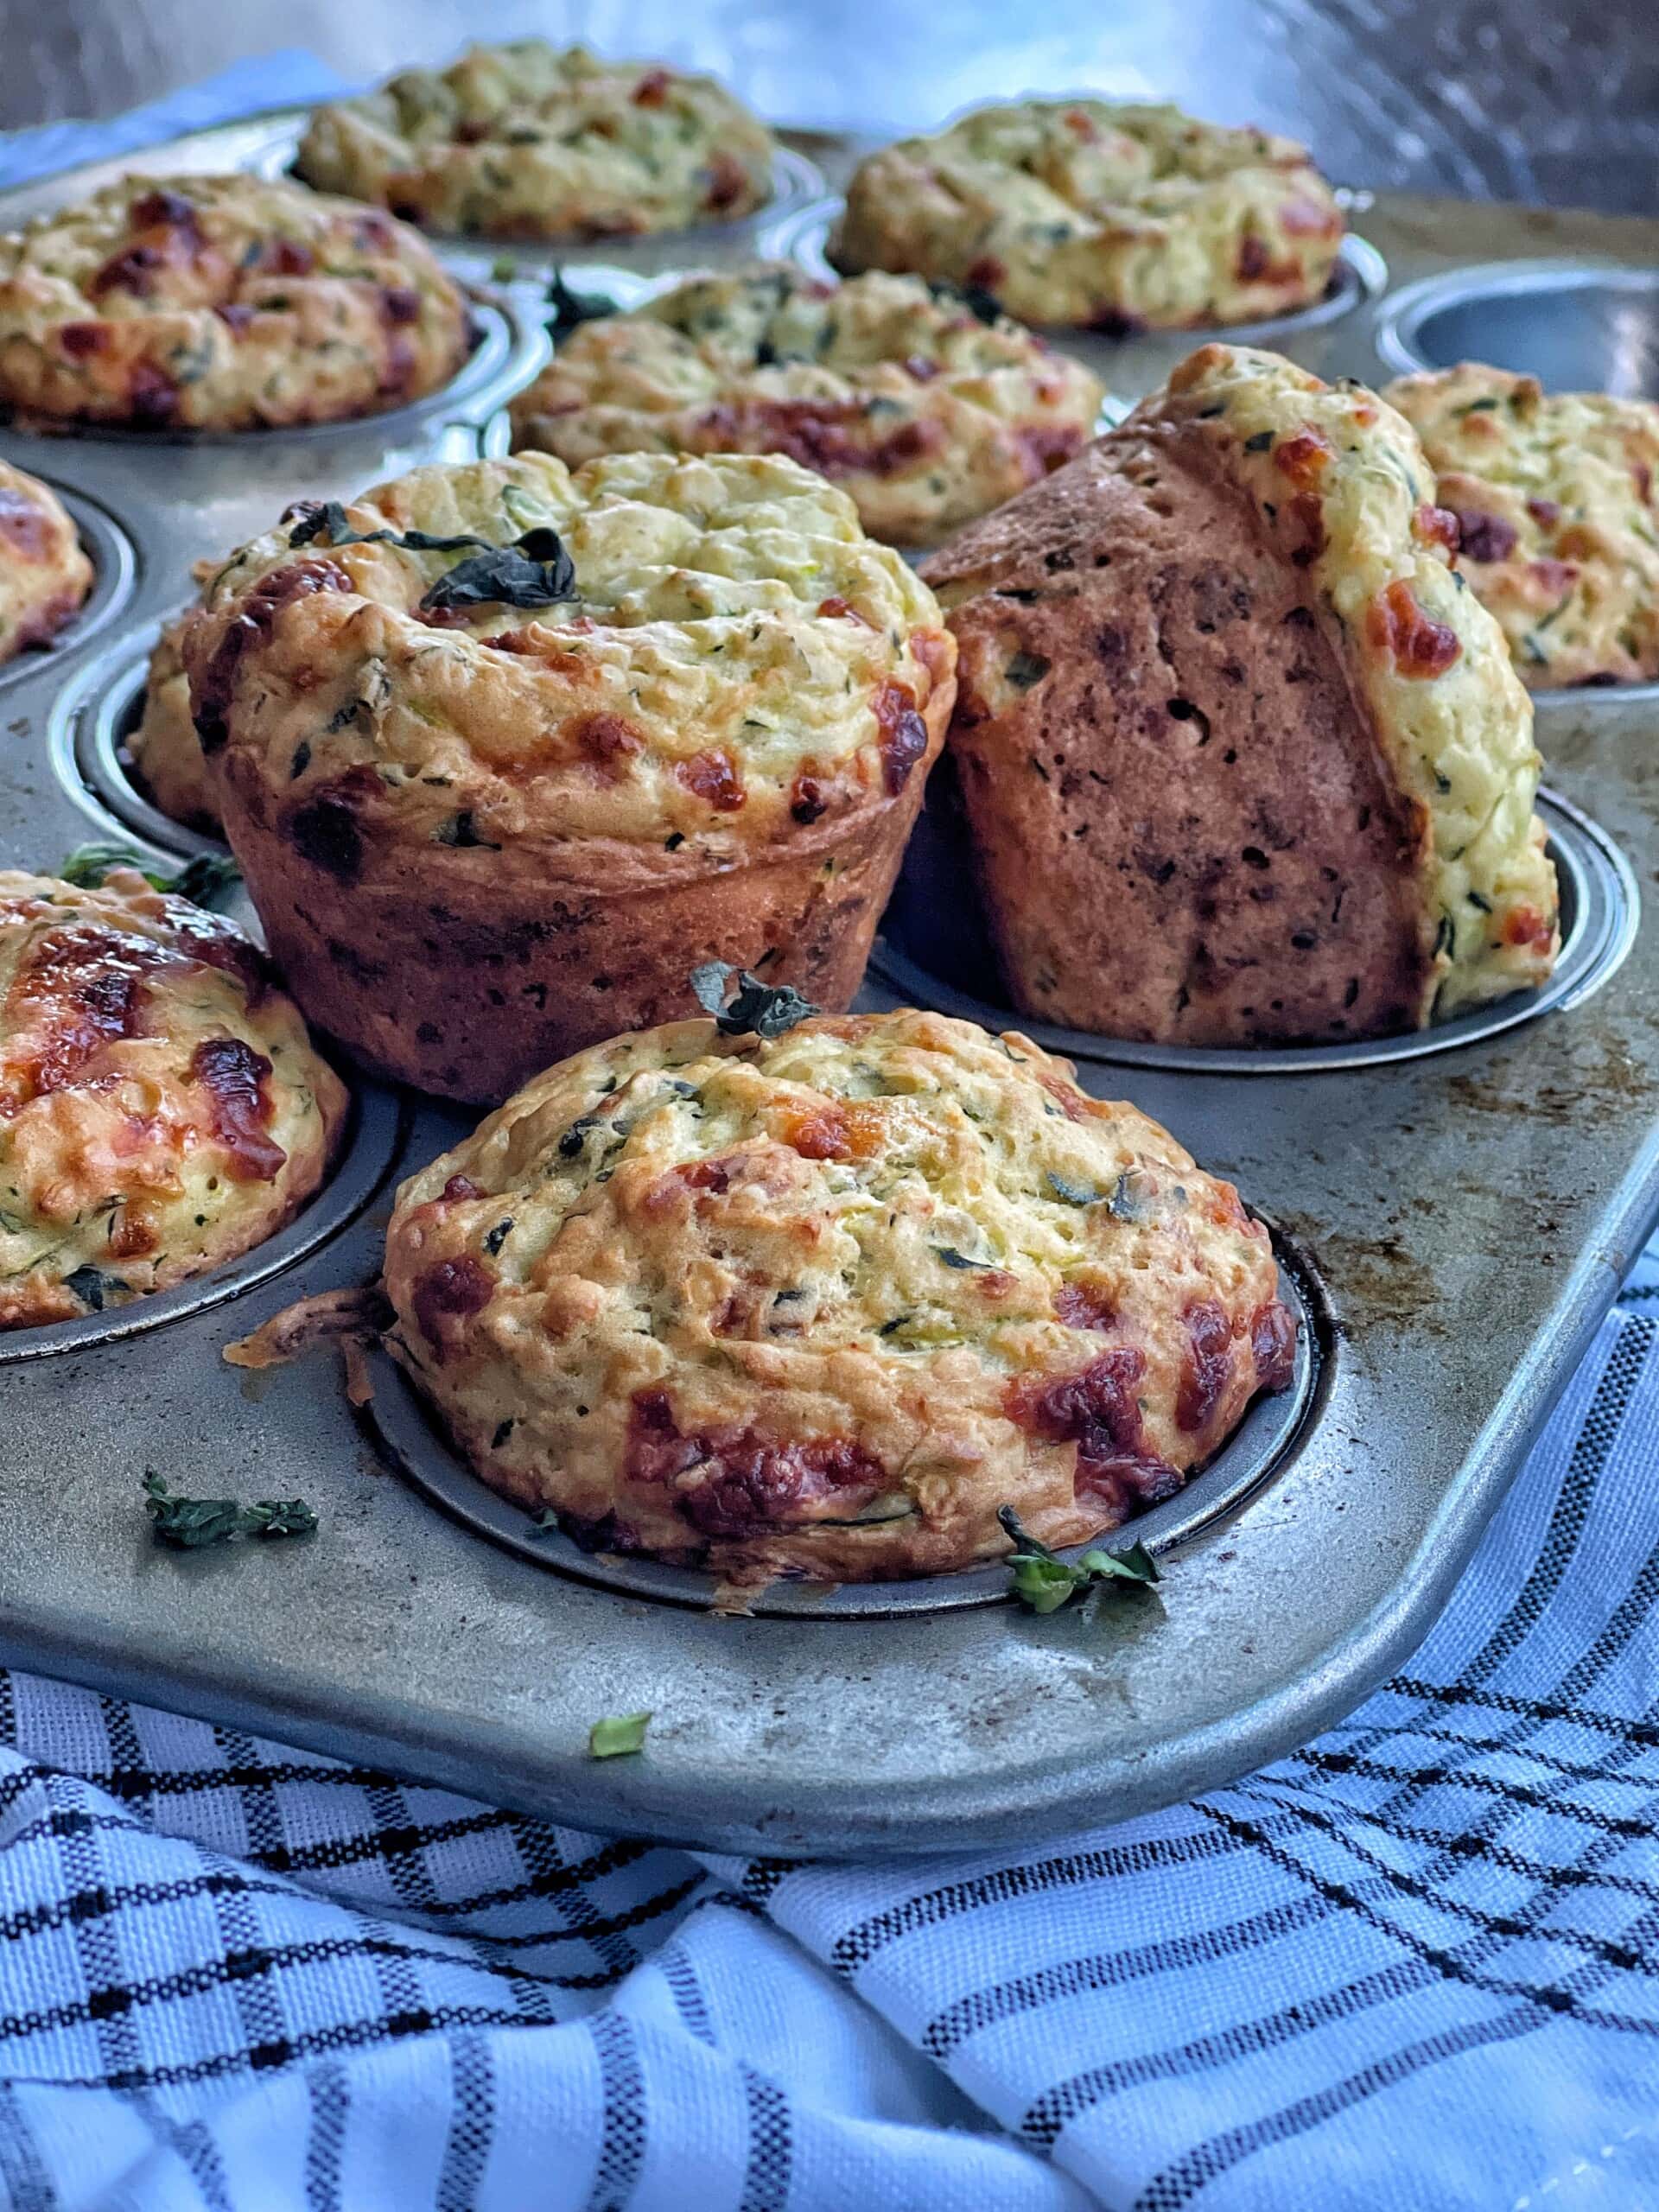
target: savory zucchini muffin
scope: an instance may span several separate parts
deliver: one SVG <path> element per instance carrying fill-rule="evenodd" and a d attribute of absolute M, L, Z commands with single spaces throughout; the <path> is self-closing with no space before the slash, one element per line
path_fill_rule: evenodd
<path fill-rule="evenodd" d="M 673 1009 L 694 962 L 722 957 L 834 1007 L 849 1001 L 950 714 L 955 652 L 930 593 L 897 554 L 865 538 L 849 499 L 786 458 L 604 456 L 573 474 L 549 455 L 421 469 L 342 508 L 303 503 L 221 569 L 182 637 L 194 718 L 231 841 L 283 971 L 302 1007 L 379 1069 L 448 1096 L 495 1101 L 567 1052 Z"/>
<path fill-rule="evenodd" d="M 179 898 L 156 893 L 136 870 L 116 868 L 97 890 L 16 872 L 0 872 L 0 1329 L 73 1318 L 181 1281 L 243 1254 L 279 1230 L 321 1185 L 344 1123 L 348 1100 L 340 1080 L 310 1046 L 303 1023 L 256 948 L 228 922 Z"/>
<path fill-rule="evenodd" d="M 0 665 L 25 650 L 48 644 L 82 606 L 92 585 L 93 569 L 73 521 L 54 493 L 44 483 L 0 461 Z"/>
<path fill-rule="evenodd" d="M 163 814 L 205 835 L 223 835 L 212 771 L 197 737 L 191 713 L 188 681 L 182 659 L 182 637 L 189 611 L 166 623 L 149 657 L 140 721 L 126 739 L 124 751 L 143 793 Z M 194 580 L 205 588 L 223 564 L 217 560 L 195 563 Z"/>
<path fill-rule="evenodd" d="M 693 279 L 653 298 L 635 312 L 582 322 L 541 377 L 512 404 L 515 445 L 554 452 L 572 467 L 610 451 L 784 453 L 836 482 L 855 499 L 866 531 L 893 543 L 925 544 L 1007 499 L 1073 455 L 1092 435 L 1103 393 L 1090 372 L 1002 316 L 973 309 L 961 296 L 912 277 L 873 273 L 833 287 L 780 263 Z"/>
<path fill-rule="evenodd" d="M 1467 362 L 1451 370 L 1403 378 L 1386 387 L 1384 396 L 1412 424 L 1437 475 L 1440 502 L 1459 518 L 1461 569 L 1503 628 L 1522 680 L 1531 688 L 1632 683 L 1659 677 L 1659 406 L 1649 401 L 1581 393 L 1547 395 L 1535 378 Z"/>
<path fill-rule="evenodd" d="M 1363 385 L 1330 386 L 1278 355 L 1209 344 L 1081 459 L 966 532 L 924 565 L 960 642 L 960 689 L 952 736 L 985 901 L 1014 1003 L 1053 1021 L 1118 1036 L 1211 1045 L 1363 1037 L 1409 1029 L 1546 979 L 1559 948 L 1555 878 L 1533 805 L 1539 771 L 1530 708 L 1497 625 L 1452 565 L 1456 531 L 1410 426 Z"/>
<path fill-rule="evenodd" d="M 154 179 L 130 175 L 0 239 L 0 403 L 27 419 L 226 431 L 322 422 L 370 415 L 424 396 L 450 379 L 467 358 L 473 338 L 463 296 L 420 236 L 381 213 L 286 183 L 240 175 Z"/>
<path fill-rule="evenodd" d="M 770 197 L 772 135 L 716 81 L 652 62 L 604 60 L 579 46 L 562 50 L 531 38 L 497 46 L 474 46 L 445 70 L 405 70 L 372 94 L 317 108 L 296 156 L 296 171 L 315 185 L 376 202 L 431 229 L 507 238 L 595 238 L 669 231 L 747 215 Z"/>
<path fill-rule="evenodd" d="M 531 1510 L 550 1507 L 590 1547 L 705 1564 L 741 1583 L 790 1573 L 849 1580 L 950 1571 L 1007 1550 L 996 1510 L 1008 1504 L 1051 1546 L 1076 1544 L 1172 1493 L 1224 1444 L 1255 1394 L 1291 1381 L 1296 1342 L 1267 1232 L 1166 1133 L 1130 1106 L 1097 1103 L 1028 1040 L 912 1010 L 807 1021 L 768 1041 L 693 1020 L 611 1040 L 540 1075 L 463 1142 L 403 1185 L 388 1235 L 385 1284 L 397 1316 L 391 1344 L 480 1476 Z"/>
<path fill-rule="evenodd" d="M 1330 188 L 1300 144 L 1255 130 L 1234 130 L 1196 121 L 1173 106 L 1076 100 L 1025 100 L 975 110 L 935 137 L 907 138 L 868 156 L 855 171 L 830 254 L 839 269 L 906 270 L 983 290 L 1022 321 L 1123 331 L 1220 325 L 1281 315 L 1319 299 L 1328 287 L 1344 226 Z"/>

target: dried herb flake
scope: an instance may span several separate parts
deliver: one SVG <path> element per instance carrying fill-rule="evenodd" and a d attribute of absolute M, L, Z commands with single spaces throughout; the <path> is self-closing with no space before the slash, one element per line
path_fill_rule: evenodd
<path fill-rule="evenodd" d="M 1012 1592 L 1028 1610 L 1042 1615 L 1058 1610 L 1081 1593 L 1154 1585 L 1160 1580 L 1157 1565 L 1142 1544 L 1137 1542 L 1119 1552 L 1093 1547 L 1073 1562 L 1066 1561 L 1027 1531 L 1012 1506 L 1000 1507 L 997 1517 L 1014 1547 L 1008 1558 Z"/>
<path fill-rule="evenodd" d="M 767 1040 L 775 1039 L 820 1010 L 788 984 L 767 985 L 748 970 L 736 971 L 728 962 L 710 961 L 694 969 L 690 978 L 692 991 L 707 1013 L 714 1016 L 718 1032 L 726 1036 L 753 1034 Z M 729 1001 L 725 1001 L 726 986 L 735 973 L 738 985 Z"/>

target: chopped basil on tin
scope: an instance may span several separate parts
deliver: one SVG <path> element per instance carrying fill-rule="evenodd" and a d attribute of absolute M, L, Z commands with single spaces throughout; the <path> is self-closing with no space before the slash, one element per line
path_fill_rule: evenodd
<path fill-rule="evenodd" d="M 177 1549 L 201 1548 L 240 1537 L 277 1539 L 313 1534 L 318 1526 L 316 1513 L 303 1500 L 263 1500 L 245 1508 L 233 1499 L 189 1498 L 173 1491 L 162 1477 L 151 1469 L 142 1480 L 145 1507 L 156 1540 Z"/>
<path fill-rule="evenodd" d="M 1075 1563 L 1066 1561 L 1027 1531 L 1012 1506 L 1004 1505 L 998 1510 L 998 1518 L 1014 1547 L 1008 1557 L 1012 1592 L 1028 1610 L 1043 1615 L 1058 1610 L 1082 1592 L 1095 1593 L 1110 1588 L 1151 1586 L 1160 1580 L 1156 1563 L 1139 1541 L 1120 1552 L 1095 1547 L 1084 1553 Z"/>
<path fill-rule="evenodd" d="M 642 1751 L 652 1713 L 643 1712 L 630 1714 L 606 1717 L 594 1723 L 589 1732 L 588 1751 L 591 1758 L 601 1758 L 634 1754 Z"/>

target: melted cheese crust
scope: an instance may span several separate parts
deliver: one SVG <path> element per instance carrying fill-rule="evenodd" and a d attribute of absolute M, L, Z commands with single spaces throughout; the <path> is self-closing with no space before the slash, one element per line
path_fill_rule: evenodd
<path fill-rule="evenodd" d="M 671 839 L 732 860 L 903 785 L 894 761 L 918 732 L 918 712 L 954 667 L 955 652 L 929 590 L 896 554 L 864 538 L 850 499 L 795 463 L 778 457 L 687 459 L 644 454 L 604 457 L 573 474 L 548 455 L 423 468 L 366 494 L 346 511 L 354 530 L 472 534 L 504 547 L 540 526 L 556 529 L 575 564 L 577 601 L 524 610 L 493 601 L 428 620 L 422 598 L 467 556 L 381 544 L 289 543 L 293 520 L 234 555 L 211 582 L 182 639 L 198 729 L 207 715 L 286 808 L 367 778 L 410 839 L 522 847 L 602 836 L 657 847 Z"/>
<path fill-rule="evenodd" d="M 348 1098 L 339 1079 L 312 1048 L 297 1010 L 271 982 L 261 955 L 231 924 L 181 899 L 154 892 L 135 871 L 117 869 L 97 891 L 16 872 L 0 872 L 0 1329 L 63 1319 L 168 1287 L 245 1253 L 280 1229 L 321 1184 L 344 1123 Z"/>
<path fill-rule="evenodd" d="M 1187 358 L 1131 419 L 1177 423 L 1205 438 L 1220 466 L 1249 493 L 1287 557 L 1307 570 L 1399 788 L 1426 810 L 1432 838 L 1424 884 L 1424 926 L 1435 951 L 1424 1020 L 1543 982 L 1559 950 L 1557 885 L 1534 806 L 1541 765 L 1533 741 L 1531 702 L 1515 676 L 1502 631 L 1454 566 L 1446 546 L 1455 533 L 1437 505 L 1436 480 L 1408 422 L 1365 387 L 1348 381 L 1332 387 L 1276 354 L 1211 343 Z"/>
<path fill-rule="evenodd" d="M 76 613 L 86 600 L 93 581 L 93 566 L 82 548 L 74 524 L 51 488 L 18 469 L 0 461 L 0 664 L 28 648 L 47 644 Z"/>
<path fill-rule="evenodd" d="M 562 50 L 532 39 L 474 48 L 445 70 L 409 69 L 369 96 L 317 108 L 299 150 L 296 169 L 315 185 L 377 202 L 431 229 L 505 238 L 599 238 L 667 231 L 747 215 L 770 197 L 772 135 L 718 82 L 647 61 L 604 60 L 579 46 Z"/>
<path fill-rule="evenodd" d="M 1503 628 L 1522 678 L 1530 688 L 1645 681 L 1659 674 L 1659 406 L 1649 401 L 1581 393 L 1546 395 L 1535 379 L 1469 362 L 1449 371 L 1397 379 L 1383 395 L 1414 425 L 1438 479 L 1440 501 L 1460 519 L 1460 569 Z"/>
<path fill-rule="evenodd" d="M 401 1189 L 388 1237 L 385 1284 L 398 1316 L 394 1345 L 482 1478 L 532 1509 L 552 1504 L 591 1542 L 707 1561 L 742 1580 L 792 1571 L 852 1578 L 949 1570 L 1006 1549 L 995 1509 L 1008 1503 L 1047 1541 L 1078 1542 L 1173 1489 L 1226 1440 L 1255 1390 L 1287 1382 L 1295 1344 L 1267 1232 L 1163 1130 L 1132 1108 L 1089 1099 L 1060 1063 L 1025 1040 L 918 1011 L 810 1020 L 769 1044 L 693 1020 L 615 1039 L 549 1070 Z"/>
<path fill-rule="evenodd" d="M 383 213 L 283 182 L 237 175 L 153 179 L 131 175 L 0 239 L 0 400 L 34 416 L 151 427 L 239 429 L 327 421 L 376 413 L 430 393 L 456 373 L 471 348 L 470 321 L 462 295 L 420 236 Z"/>
<path fill-rule="evenodd" d="M 654 297 L 635 313 L 584 322 L 560 347 L 556 360 L 512 405 L 516 444 L 551 451 L 574 467 L 607 451 L 783 452 L 836 482 L 855 499 L 866 530 L 892 543 L 926 543 L 1005 500 L 1068 459 L 1092 435 L 1103 388 L 1088 371 L 1004 317 L 988 323 L 948 291 L 938 296 L 918 278 L 875 273 L 827 286 L 788 264 L 769 264 L 727 276 L 699 276 Z"/>
<path fill-rule="evenodd" d="M 1194 120 L 1173 106 L 1080 100 L 1021 101 L 975 110 L 937 136 L 905 139 L 868 157 L 854 174 L 831 256 L 840 268 L 903 270 L 986 289 L 1023 321 L 1056 324 L 1181 329 L 1282 315 L 1319 298 L 1329 283 L 1344 225 L 1330 188 L 1300 144 L 1254 130 L 1232 130 Z"/>

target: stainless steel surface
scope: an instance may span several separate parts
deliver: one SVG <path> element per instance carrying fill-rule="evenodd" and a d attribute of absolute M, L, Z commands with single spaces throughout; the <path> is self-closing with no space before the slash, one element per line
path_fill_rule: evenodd
<path fill-rule="evenodd" d="M 429 1497 L 470 1528 L 542 1567 L 628 1595 L 709 1610 L 728 1604 L 732 1593 L 710 1573 L 646 1560 L 585 1550 L 560 1531 L 539 1529 L 526 1512 L 489 1489 L 459 1459 L 396 1363 L 382 1352 L 375 1356 L 376 1392 L 368 1417 L 399 1468 Z M 1217 1457 L 1175 1496 L 1135 1518 L 1132 1535 L 1159 1556 L 1189 1541 L 1255 1497 L 1290 1464 L 1325 1393 L 1337 1348 L 1322 1289 L 1310 1262 L 1281 1244 L 1280 1292 L 1297 1322 L 1296 1363 L 1292 1385 L 1280 1395 L 1258 1399 Z M 995 1566 L 957 1573 L 876 1583 L 836 1585 L 779 1581 L 751 1593 L 743 1608 L 755 1617 L 804 1620 L 873 1620 L 1007 1602 L 1007 1567 Z M 1090 1547 L 1082 1544 L 1063 1555 L 1074 1559 Z"/>
<path fill-rule="evenodd" d="M 1048 1024 L 1019 1014 L 1002 1001 L 983 918 L 971 898 L 971 857 L 925 810 L 873 956 L 872 972 L 910 1001 L 994 1027 L 1016 1027 L 1058 1054 L 1116 1065 L 1258 1077 L 1381 1065 L 1461 1048 L 1582 1002 L 1611 979 L 1633 949 L 1640 924 L 1640 893 L 1629 861 L 1605 832 L 1558 795 L 1544 791 L 1539 800 L 1561 888 L 1561 954 L 1549 982 L 1408 1034 L 1331 1043 L 1247 1048 L 1205 1047 L 1118 1039 Z"/>
<path fill-rule="evenodd" d="M 1198 113 L 1287 130 L 1312 142 L 1333 175 L 1382 187 L 1651 212 L 1659 133 L 1651 7 L 1643 0 L 1573 1 L 1543 9 L 1502 0 L 1152 0 L 1108 10 L 1085 0 L 1052 0 L 1039 12 L 944 0 L 906 10 L 859 0 L 829 8 L 789 0 L 496 0 L 486 16 L 465 0 L 290 0 L 278 16 L 257 0 L 0 0 L 0 126 L 67 114 L 110 113 L 280 43 L 308 48 L 356 82 L 413 61 L 442 61 L 473 36 L 582 38 L 606 52 L 657 55 L 718 72 L 765 115 L 875 132 L 931 127 L 963 105 L 1032 90 L 1097 89 L 1125 97 L 1178 98 Z"/>
<path fill-rule="evenodd" d="M 599 1587 L 480 1537 L 391 1471 L 340 1393 L 328 1355 L 258 1376 L 224 1366 L 221 1348 L 297 1295 L 373 1274 L 389 1185 L 314 1249 L 276 1253 L 281 1271 L 240 1289 L 113 1342 L 73 1342 L 0 1362 L 5 1506 L 29 1541 L 0 1548 L 0 1656 L 580 1822 L 743 1850 L 888 1853 L 991 1844 L 1146 1809 L 1278 1754 L 1354 1703 L 1422 1635 L 1659 1208 L 1659 974 L 1650 912 L 1630 957 L 1591 998 L 1473 1045 L 1384 1066 L 1255 1077 L 1087 1064 L 1090 1088 L 1128 1094 L 1242 1190 L 1321 1271 L 1337 1350 L 1298 1447 L 1250 1501 L 1171 1550 L 1157 1595 L 1085 1622 L 983 1604 L 897 1618 L 729 1618 Z M 118 626 L 29 665 L 7 690 L 0 766 L 0 855 L 48 865 L 104 817 L 78 733 L 105 687 L 188 590 L 188 563 L 264 525 L 294 495 L 339 496 L 436 452 L 474 450 L 481 416 L 472 408 L 323 437 L 184 445 L 0 435 L 0 446 L 118 517 L 135 543 L 134 589 Z M 1659 819 L 1651 706 L 1596 692 L 1548 710 L 1540 723 L 1553 781 L 1653 875 Z M 1659 227 L 1382 199 L 1363 221 L 1399 282 L 1466 257 L 1586 252 L 1650 263 Z M 175 1556 L 154 1547 L 138 1500 L 146 1465 L 200 1491 L 308 1497 L 323 1522 L 314 1541 Z M 1370 308 L 1288 339 L 1300 357 L 1375 374 Z M 585 1746 L 594 1718 L 649 1707 L 656 1716 L 641 1758 L 594 1763 Z M 399 1173 L 454 1139 L 461 1118 L 418 1103 L 399 1137 Z M 210 138 L 190 158 L 226 158 Z"/>
<path fill-rule="evenodd" d="M 1398 372 L 1446 368 L 1472 359 L 1535 377 L 1548 391 L 1608 392 L 1623 397 L 1659 398 L 1659 270 L 1540 261 L 1464 269 L 1427 280 L 1395 295 L 1378 324 L 1377 345 L 1384 360 Z"/>

